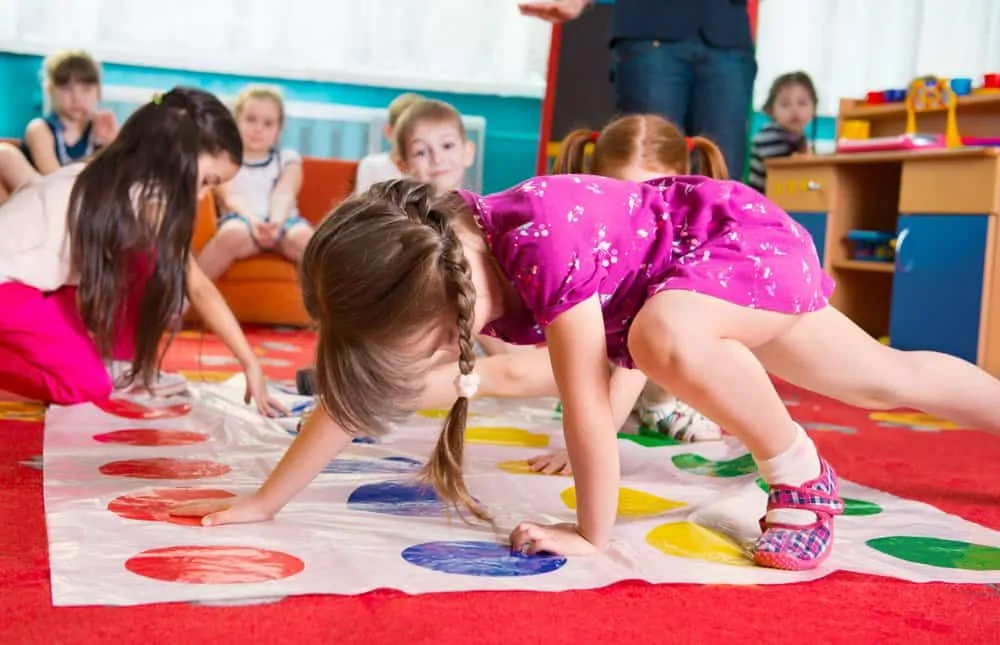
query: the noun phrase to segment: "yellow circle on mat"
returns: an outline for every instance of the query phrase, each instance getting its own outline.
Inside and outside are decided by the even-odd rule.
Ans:
[[[646,542],[667,555],[689,559],[694,559],[736,566],[754,566],[748,554],[729,538],[719,533],[691,522],[682,521],[661,525],[651,530],[646,537]]]
[[[521,460],[516,460],[514,461],[507,461],[497,464],[498,468],[508,473],[520,475],[534,475],[557,476],[565,477],[570,475],[559,473],[551,474],[532,471],[527,461]]]
[[[199,382],[214,383],[227,381],[237,374],[237,372],[198,370],[179,370],[178,373],[189,381],[194,382]]]
[[[511,427],[474,427],[466,429],[465,440],[471,443],[489,444],[496,445],[540,448],[548,446],[549,442],[548,435],[530,432],[522,429]]]
[[[950,421],[931,415],[925,413],[917,412],[898,413],[892,412],[872,412],[869,416],[870,420],[919,428],[931,428],[941,430],[952,430],[959,429],[959,426]]]
[[[634,518],[652,516],[667,512],[685,506],[686,503],[664,498],[645,492],[627,488],[619,488],[617,515],[621,517],[630,517]],[[569,487],[561,493],[561,498],[568,508],[576,510],[576,498],[575,487]]]
[[[444,419],[448,417],[449,411],[445,409],[427,409],[425,410],[419,410],[417,414],[426,418],[433,419]]]

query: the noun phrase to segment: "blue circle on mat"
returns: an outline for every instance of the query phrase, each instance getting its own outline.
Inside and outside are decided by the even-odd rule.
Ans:
[[[322,472],[328,474],[404,474],[416,472],[421,468],[421,462],[407,457],[389,457],[378,459],[335,459],[328,463]]]
[[[376,444],[377,440],[373,437],[365,436],[360,436],[353,438],[352,443],[361,444]]]
[[[445,512],[445,506],[439,499],[430,485],[416,483],[394,482],[378,482],[360,486],[351,493],[347,501],[348,509],[408,517],[437,517]]]
[[[439,541],[414,545],[403,550],[401,554],[403,559],[411,564],[443,573],[489,577],[512,577],[536,575],[553,572],[561,568],[567,561],[565,557],[548,554],[524,555],[511,551],[511,546],[479,541]]]

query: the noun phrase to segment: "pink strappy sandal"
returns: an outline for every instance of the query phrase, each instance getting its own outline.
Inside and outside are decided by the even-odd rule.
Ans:
[[[821,471],[818,477],[799,486],[777,484],[769,486],[768,510],[783,509],[805,510],[817,514],[817,521],[807,525],[795,525],[779,523],[768,523],[765,515],[760,521],[762,536],[758,539],[754,551],[754,560],[758,566],[787,570],[808,570],[818,567],[828,556],[833,546],[833,517],[844,513],[844,502],[839,496],[836,476],[833,470],[825,460],[821,459]]]

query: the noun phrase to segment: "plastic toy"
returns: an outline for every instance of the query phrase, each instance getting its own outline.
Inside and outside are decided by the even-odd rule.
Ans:
[[[895,253],[896,239],[893,234],[880,231],[852,230],[847,233],[847,239],[852,245],[852,260],[860,261],[889,262],[894,261]]]
[[[933,77],[923,77],[914,80],[911,84],[906,98],[907,116],[906,135],[916,135],[916,112],[935,109],[947,109],[947,116],[945,134],[945,148],[961,147],[962,143],[957,124],[957,95],[944,79]]]

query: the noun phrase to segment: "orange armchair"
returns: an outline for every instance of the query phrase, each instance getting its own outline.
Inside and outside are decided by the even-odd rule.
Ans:
[[[238,320],[247,323],[306,327],[312,322],[303,305],[297,268],[277,254],[263,253],[257,256],[234,263],[218,280],[217,285]],[[315,226],[319,225],[329,212],[353,190],[357,166],[355,161],[303,157],[303,185],[297,200],[300,214]],[[210,197],[200,203],[193,236],[192,250],[196,255],[217,231],[217,207]]]

